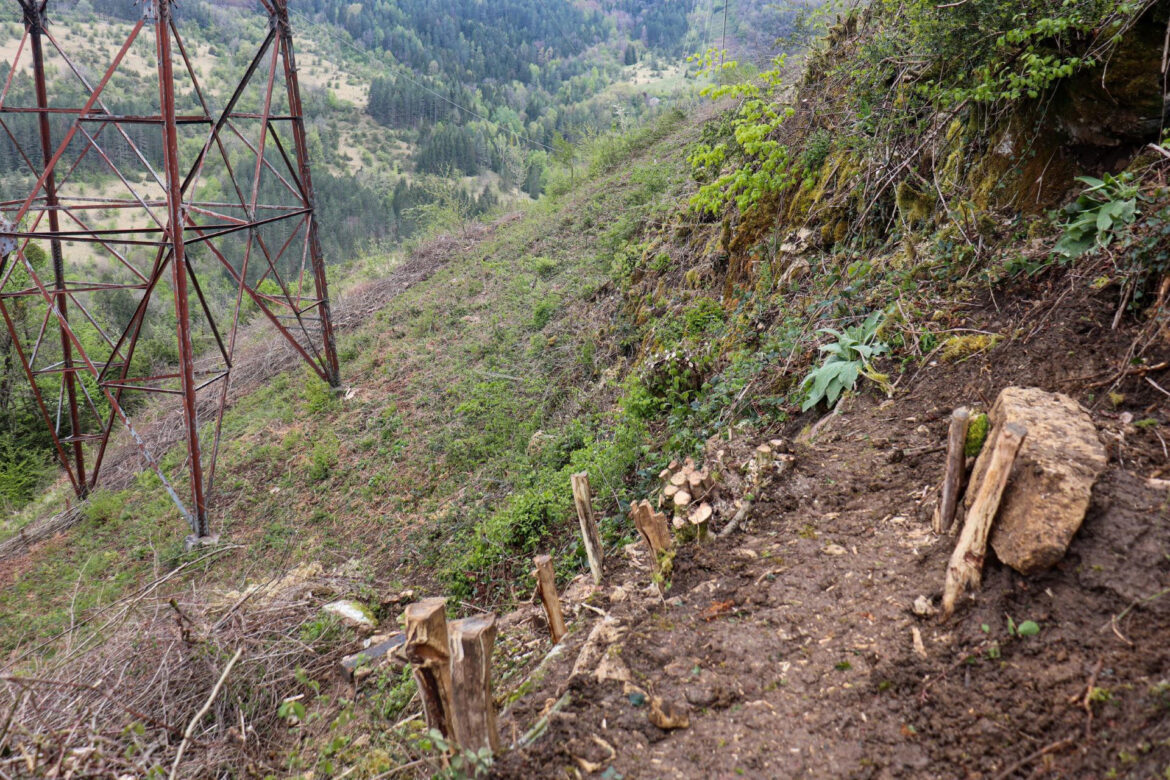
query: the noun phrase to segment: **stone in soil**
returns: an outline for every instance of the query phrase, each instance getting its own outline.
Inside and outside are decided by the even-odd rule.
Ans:
[[[990,413],[993,429],[989,445],[1006,423],[1019,423],[1027,428],[1028,434],[1019,452],[1007,487],[1004,493],[990,541],[999,560],[1021,573],[1029,574],[1050,568],[1063,558],[1070,542],[1081,526],[1090,505],[1093,486],[1107,465],[1107,456],[1090,416],[1077,402],[1065,395],[1033,388],[1009,387],[1002,391]],[[976,464],[967,496],[968,505],[986,470],[993,447],[985,446]]]

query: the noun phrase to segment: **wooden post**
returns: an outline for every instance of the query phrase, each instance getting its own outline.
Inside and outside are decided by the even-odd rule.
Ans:
[[[497,630],[495,614],[490,614],[453,621],[449,626],[450,669],[453,695],[450,719],[453,739],[460,748],[476,752],[488,747],[494,753],[499,752],[500,746],[492,689],[491,668],[493,648]]]
[[[450,736],[450,715],[452,698],[450,661],[448,643],[448,629],[445,612],[446,602],[444,598],[431,598],[407,606],[404,615],[406,640],[404,646],[404,653],[413,666],[413,673],[422,699],[427,725],[441,733],[446,737]]]
[[[770,472],[774,463],[774,454],[772,448],[767,444],[761,444],[756,449],[754,453],[754,462],[756,467],[755,480],[755,484],[757,487],[771,476]]]
[[[555,583],[555,575],[551,557],[547,555],[541,555],[534,558],[535,569],[534,574],[537,581],[537,592],[542,602],[548,618],[549,627],[553,643],[557,645],[567,632]]]
[[[572,492],[592,575],[596,585],[601,585],[604,557],[596,519],[592,504],[592,495],[587,472],[571,475]]]
[[[953,523],[961,490],[965,476],[966,466],[965,448],[970,416],[970,411],[963,406],[953,412],[949,428],[946,470],[932,524],[934,533],[941,535],[949,532]]]
[[[943,602],[942,619],[948,619],[953,613],[957,600],[965,589],[979,587],[990,530],[1019,449],[1027,434],[1026,428],[1016,423],[1008,423],[997,433],[991,454],[989,464],[967,517],[960,537],[947,568]]]

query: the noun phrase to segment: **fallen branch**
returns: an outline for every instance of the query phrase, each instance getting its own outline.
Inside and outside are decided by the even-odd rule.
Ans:
[[[1116,635],[1126,643],[1132,646],[1133,643],[1122,635],[1119,629],[1120,621],[1124,619],[1129,613],[1139,606],[1156,600],[1170,593],[1169,587],[1151,595],[1134,601],[1121,612],[1115,615],[1098,630],[1102,631],[1111,626]]]
[[[795,460],[794,456],[786,454],[781,454],[775,457],[767,457],[767,468],[774,473],[765,474],[757,469],[756,483],[752,496],[757,496],[766,488],[772,484],[773,480],[781,476],[791,467]],[[718,538],[726,538],[738,528],[750,513],[756,500],[755,498],[745,498],[737,512],[718,533]],[[761,453],[757,450],[755,462],[758,466]]]
[[[1050,753],[1067,748],[1076,744],[1077,739],[1072,736],[1049,745],[1027,756],[1009,767],[994,778],[994,780],[1006,780],[1017,771],[1036,760]]]
[[[1150,149],[1160,154],[1165,157],[1170,158],[1170,151],[1158,144],[1150,143],[1146,145]]]
[[[536,722],[512,748],[517,749],[525,747],[537,740],[546,732],[551,721],[552,716],[565,708],[572,700],[571,693],[566,692],[550,707],[548,712],[541,716]]]
[[[227,665],[213,688],[212,692],[203,706],[190,721],[187,727],[168,776],[168,780],[174,780],[186,748],[198,723],[210,709],[232,669],[243,653],[243,647],[237,649],[234,655]]]
[[[735,531],[746,517],[752,508],[754,501],[750,500],[744,500],[740,508],[727,524],[721,529],[718,535],[721,538],[725,538]]]

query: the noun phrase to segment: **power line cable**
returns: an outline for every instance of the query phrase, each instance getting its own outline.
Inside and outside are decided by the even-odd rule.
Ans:
[[[716,0],[709,0],[706,19],[703,25],[703,31],[699,42],[701,46],[700,52],[705,53],[710,49],[710,26],[714,11],[714,7]],[[694,32],[698,36],[698,28],[696,27]]]
[[[730,0],[724,0],[723,27],[721,45],[720,49],[721,53],[721,66],[723,63],[726,50],[726,40],[727,28],[728,8],[730,4]]]

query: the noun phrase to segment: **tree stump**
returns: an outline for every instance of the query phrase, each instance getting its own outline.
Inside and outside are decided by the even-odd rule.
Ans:
[[[500,746],[492,688],[491,671],[492,655],[496,633],[496,615],[479,616],[453,621],[449,626],[449,640],[452,693],[452,704],[450,715],[453,739],[460,748],[476,752],[488,747],[493,753],[499,752]]]
[[[673,547],[673,542],[666,516],[654,510],[653,506],[648,501],[644,500],[631,507],[630,515],[641,537],[651,551],[656,561]]]
[[[450,710],[452,699],[450,660],[448,642],[448,627],[445,614],[446,602],[444,598],[431,598],[407,606],[404,615],[406,639],[403,652],[413,666],[413,673],[422,699],[427,726],[438,731],[446,737],[450,736]]]

